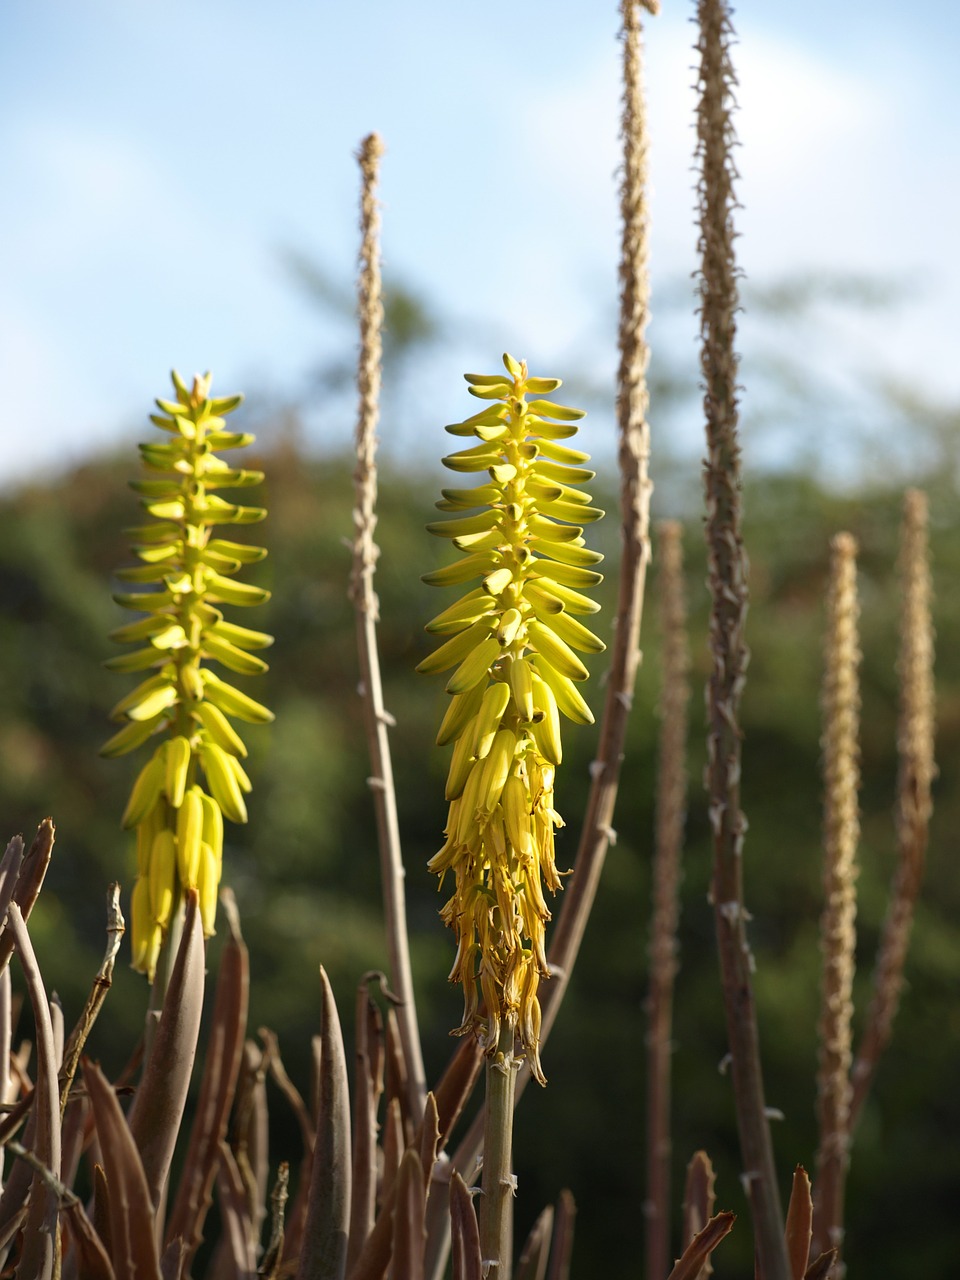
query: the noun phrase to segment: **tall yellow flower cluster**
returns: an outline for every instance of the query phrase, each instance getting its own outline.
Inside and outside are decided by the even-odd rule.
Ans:
[[[445,794],[450,805],[445,844],[428,865],[440,878],[453,871],[456,889],[440,914],[458,938],[458,952],[449,980],[463,984],[465,1007],[460,1033],[477,1030],[488,1052],[494,1053],[504,1024],[517,1033],[536,1079],[544,1083],[538,1052],[541,1014],[537,995],[540,978],[549,976],[544,940],[549,911],[542,891],[561,888],[554,855],[554,832],[563,822],[554,807],[554,776],[561,759],[559,713],[581,724],[594,718],[576,685],[589,674],[575,651],[598,653],[606,647],[576,616],[593,614],[600,606],[580,592],[603,580],[594,567],[603,557],[585,546],[582,526],[604,515],[576,485],[594,478],[583,466],[589,456],[560,442],[574,435],[583,412],[541,398],[561,386],[559,379],[529,378],[526,364],[504,355],[505,375],[465,375],[472,395],[496,403],[446,431],[457,436],[478,436],[480,443],[444,458],[444,465],[456,472],[487,474],[477,487],[445,489],[437,508],[454,516],[427,526],[431,533],[451,539],[464,558],[425,576],[424,582],[442,586],[482,582],[429,623],[426,631],[448,638],[417,668],[424,673],[455,669],[445,688],[452,697],[436,740],[454,746]]]
[[[240,449],[253,441],[252,435],[227,431],[224,418],[239,405],[243,397],[210,398],[210,375],[195,378],[191,388],[174,372],[175,401],[156,400],[160,412],[150,419],[173,440],[139,445],[147,478],[130,483],[153,522],[128,531],[141,566],[119,570],[118,578],[149,589],[115,595],[116,602],[145,616],[111,633],[111,640],[144,645],[105,664],[120,672],[150,672],[147,678],[113,708],[111,718],[124,724],[100,751],[107,757],[120,756],[159,736],[163,737],[135,781],[121,824],[137,831],[138,876],[132,899],[133,966],[152,978],[165,934],[186,888],[198,889],[204,934],[213,934],[222,859],[223,819],[247,822],[244,794],[251,786],[241,762],[248,752],[228,716],[258,724],[274,719],[270,711],[202,665],[208,658],[241,675],[259,674],[268,668],[252,651],[271,645],[273,637],[226,621],[218,605],[258,605],[269,598],[268,591],[233,580],[243,565],[261,560],[267,554],[262,548],[212,537],[213,525],[247,525],[264,519],[265,509],[229,503],[215,492],[260,484],[263,472],[233,468],[214,451]]]

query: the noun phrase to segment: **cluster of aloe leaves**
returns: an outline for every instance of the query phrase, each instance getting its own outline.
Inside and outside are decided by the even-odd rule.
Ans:
[[[7,1110],[0,1124],[0,1150],[14,1155],[0,1199],[0,1267],[23,1280],[182,1280],[192,1272],[215,1189],[223,1230],[207,1269],[216,1276],[384,1276],[389,1266],[397,1279],[424,1275],[427,1204],[447,1188],[433,1176],[445,1145],[477,1078],[481,1052],[473,1039],[463,1041],[420,1116],[410,1113],[403,1058],[392,1008],[383,1015],[369,988],[378,975],[368,974],[357,989],[357,1069],[351,1103],[342,1033],[333,993],[321,969],[318,993],[319,1033],[313,1044],[313,1076],[306,1101],[285,1072],[276,1035],[261,1027],[259,1043],[248,1037],[249,960],[231,895],[222,896],[230,931],[221,951],[192,1128],[180,1135],[188,1091],[198,1051],[205,984],[205,950],[198,894],[188,889],[182,933],[161,1009],[148,1020],[149,1035],[114,1083],[82,1051],[110,985],[124,926],[117,885],[110,886],[107,953],[75,1028],[65,1037],[62,1010],[46,991],[26,925],[43,883],[54,843],[54,825],[47,819],[26,854],[20,836],[12,839],[0,864],[0,901],[5,913],[0,940],[0,1087]],[[269,1182],[267,1078],[298,1118],[303,1148],[298,1172],[282,1162]],[[449,1191],[455,1275],[480,1278],[481,1265],[470,1191],[456,1174]],[[12,1032],[10,958],[15,947],[22,963],[36,1027],[36,1061],[31,1079],[29,1042],[10,1053]],[[551,1234],[540,1221],[527,1248],[533,1274],[550,1249]],[[175,1146],[186,1140],[186,1152],[177,1185],[169,1182]],[[554,1232],[564,1260],[570,1251],[569,1207],[564,1231]],[[84,1164],[92,1193],[77,1194]],[[125,1114],[117,1094],[134,1093]]]

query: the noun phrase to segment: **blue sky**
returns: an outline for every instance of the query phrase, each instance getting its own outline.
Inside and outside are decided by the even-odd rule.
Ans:
[[[0,359],[7,423],[0,432],[0,484],[91,448],[138,437],[152,396],[163,392],[167,369],[212,369],[221,389],[291,386],[344,339],[322,323],[282,270],[278,250],[296,246],[349,281],[356,253],[357,143],[373,127],[384,135],[384,252],[387,269],[414,283],[456,321],[482,320],[483,346],[455,353],[458,363],[487,368],[504,346],[559,371],[595,338],[615,300],[618,58],[616,5],[589,0],[500,2],[277,0],[271,7],[248,0],[6,0],[0,11],[0,142],[6,193],[0,215]],[[817,358],[879,369],[922,385],[932,397],[960,402],[955,305],[960,273],[954,239],[960,188],[958,153],[960,13],[954,4],[746,0],[737,6],[742,264],[757,282],[810,269],[856,271],[909,284],[909,300],[892,315],[846,325],[842,353],[832,343]],[[691,158],[692,5],[666,0],[662,17],[646,20],[651,120],[655,283],[689,274],[695,263]],[[439,423],[457,415],[463,396],[450,357],[440,355],[427,413]],[[603,375],[614,366],[611,353],[595,354]]]

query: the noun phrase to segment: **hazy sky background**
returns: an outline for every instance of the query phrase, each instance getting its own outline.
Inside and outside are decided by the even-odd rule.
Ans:
[[[6,424],[0,432],[0,484],[96,446],[140,437],[152,396],[163,393],[168,369],[213,369],[218,389],[293,387],[343,340],[294,288],[279,259],[284,246],[308,252],[349,283],[355,261],[358,177],[353,156],[361,136],[375,127],[388,145],[382,175],[385,268],[417,286],[456,322],[483,321],[482,337],[424,374],[422,422],[433,425],[465,413],[459,367],[490,368],[504,346],[552,373],[598,348],[616,301],[619,54],[617,5],[589,0],[497,0],[453,5],[447,0],[278,0],[270,6],[251,0],[6,0],[0,11],[0,138],[5,194],[0,216],[0,363]],[[810,269],[864,272],[908,286],[907,300],[894,313],[846,325],[842,350],[809,334],[810,358],[881,369],[946,400],[960,401],[956,305],[960,279],[957,251],[960,9],[955,3],[747,0],[737,5],[742,266],[758,283]],[[652,160],[654,284],[689,275],[696,262],[692,217],[693,5],[666,0],[661,17],[646,19]],[[603,375],[614,366],[609,349],[594,355]]]

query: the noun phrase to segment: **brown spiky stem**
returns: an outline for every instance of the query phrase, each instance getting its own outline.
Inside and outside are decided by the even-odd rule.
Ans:
[[[733,32],[725,0],[699,0],[698,153],[702,168],[698,188],[702,263],[699,283],[705,411],[708,455],[705,467],[706,527],[711,598],[710,645],[714,665],[708,684],[708,745],[707,784],[714,849],[712,889],[745,1186],[752,1208],[760,1273],[765,1280],[789,1280],[782,1213],[765,1104],[752,977],[752,958],[747,941],[742,872],[745,820],[740,807],[741,734],[737,718],[748,657],[744,634],[747,606],[747,558],[742,544],[735,339],[735,314],[738,302],[732,211],[735,207],[732,116],[735,81],[729,50]]]
[[[849,1154],[849,1131],[852,995],[855,968],[856,858],[860,832],[858,802],[860,780],[859,757],[860,698],[858,672],[860,659],[856,573],[857,542],[850,534],[840,533],[832,541],[825,644],[825,666],[822,691],[824,796],[824,906],[821,918],[822,979],[817,1110],[819,1135],[812,1254],[814,1258],[833,1246],[839,1250],[842,1241],[844,1184]]]
[[[621,197],[622,240],[619,273],[620,280],[619,361],[617,403],[618,459],[621,482],[621,555],[617,614],[596,758],[591,767],[592,783],[575,863],[551,942],[548,961],[558,974],[543,990],[543,1037],[549,1033],[570,978],[599,884],[607,849],[615,837],[612,822],[620,777],[627,723],[641,656],[639,641],[647,567],[650,559],[649,516],[652,485],[649,476],[650,431],[647,421],[649,348],[645,337],[649,316],[649,210],[647,194],[648,143],[644,94],[641,27],[637,0],[621,0],[624,84],[621,129],[624,151]]]
[[[647,1047],[647,1126],[646,1275],[653,1277],[667,1275],[670,1259],[670,1227],[669,1200],[671,1157],[670,1126],[672,1004],[677,962],[678,893],[686,795],[686,746],[689,693],[689,659],[683,577],[682,524],[666,520],[659,525],[659,595],[662,642],[662,666],[655,855],[653,871],[653,917],[649,950],[650,966]]]
[[[363,709],[373,775],[368,779],[376,815],[391,983],[399,1002],[397,1010],[401,1041],[406,1061],[411,1114],[422,1115],[426,1088],[411,969],[406,918],[403,865],[388,730],[393,718],[385,711],[376,632],[379,606],[373,583],[379,550],[374,540],[377,495],[376,440],[381,382],[383,310],[379,243],[380,219],[376,193],[383,143],[374,132],[363,140],[358,156],[362,177],[361,220],[362,237],[358,283],[360,342],[357,379],[359,401],[356,435],[356,450],[353,567],[350,595],[355,607]]]
[[[929,564],[927,498],[921,491],[911,490],[905,495],[901,536],[900,569],[902,588],[901,636],[898,669],[900,684],[900,708],[897,740],[899,760],[896,813],[898,860],[873,973],[873,994],[852,1074],[851,1131],[855,1128],[875,1075],[879,1059],[888,1042],[901,995],[905,959],[924,869],[929,820],[932,812],[931,786],[936,772],[934,753],[935,714],[933,672],[934,636],[931,615],[931,581]]]

